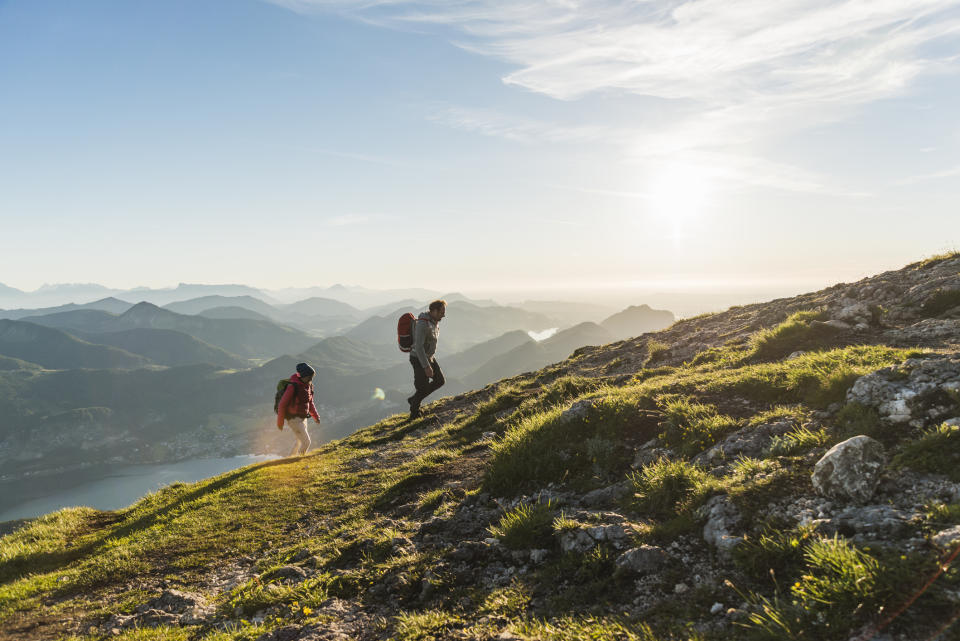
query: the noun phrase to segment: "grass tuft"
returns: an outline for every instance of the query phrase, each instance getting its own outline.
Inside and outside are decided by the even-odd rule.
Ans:
[[[661,459],[643,467],[629,476],[634,488],[634,508],[639,512],[658,519],[670,518],[690,509],[703,500],[716,484],[716,480],[699,467],[685,461],[672,461]]]
[[[917,471],[945,475],[952,481],[956,482],[960,481],[960,427],[941,424],[924,432],[919,439],[905,444],[899,453],[895,455],[891,464],[895,467],[908,467]]]
[[[538,502],[534,504],[522,504],[506,512],[496,525],[492,525],[489,529],[491,534],[499,539],[507,547],[514,549],[546,548],[552,546],[553,525],[556,509],[556,505],[549,499],[545,502]]]

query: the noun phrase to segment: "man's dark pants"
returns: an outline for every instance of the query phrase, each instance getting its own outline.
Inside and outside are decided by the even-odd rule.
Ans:
[[[419,360],[415,355],[410,355],[410,361],[414,371],[414,383],[416,391],[414,395],[409,398],[412,412],[418,410],[422,401],[430,394],[444,385],[445,381],[443,374],[437,361],[433,359],[430,361],[434,376],[432,380],[427,377],[424,369]]]

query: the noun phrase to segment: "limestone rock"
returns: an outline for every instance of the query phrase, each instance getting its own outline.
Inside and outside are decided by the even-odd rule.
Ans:
[[[702,465],[720,462],[726,459],[734,459],[739,456],[754,457],[761,456],[773,437],[782,435],[796,428],[795,424],[789,421],[777,421],[756,426],[748,427],[739,430],[695,457],[692,462]]]
[[[932,537],[933,543],[942,548],[948,548],[960,542],[960,524],[951,528],[939,532]]]
[[[285,581],[301,581],[307,578],[307,572],[301,567],[294,565],[285,565],[267,573],[263,577],[266,582],[275,579],[279,579]]]
[[[620,555],[615,561],[616,567],[622,571],[638,574],[646,574],[656,571],[662,567],[666,561],[667,557],[663,549],[655,546],[645,545],[628,550]]]
[[[834,446],[816,463],[811,481],[814,487],[821,495],[833,498],[848,499],[865,502],[871,498],[875,490],[881,472],[886,462],[883,447],[879,442],[867,436],[856,436]]]
[[[846,400],[875,408],[882,419],[892,423],[906,423],[920,416],[935,420],[948,417],[929,416],[927,409],[936,404],[937,396],[951,395],[951,390],[960,389],[960,356],[952,355],[943,357],[920,359],[909,359],[900,365],[881,369],[858,379],[848,392]]]
[[[733,549],[743,541],[742,537],[733,535],[731,531],[739,522],[741,517],[737,509],[724,494],[712,498],[700,509],[702,514],[706,516],[706,521],[703,531],[704,540],[715,547],[721,556],[728,556]]]
[[[885,505],[870,505],[860,507],[851,507],[840,512],[830,519],[821,519],[814,521],[819,531],[828,535],[839,534],[850,537],[857,542],[876,540],[904,539],[919,536],[914,522],[920,514]]]

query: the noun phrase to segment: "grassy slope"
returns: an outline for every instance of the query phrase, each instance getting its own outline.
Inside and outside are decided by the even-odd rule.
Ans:
[[[812,493],[809,476],[819,451],[848,436],[841,421],[826,431],[805,433],[798,426],[814,411],[841,400],[856,377],[917,355],[915,351],[876,346],[833,347],[833,338],[809,327],[810,316],[796,315],[745,345],[714,349],[678,367],[643,368],[629,376],[576,377],[578,356],[561,365],[429,406],[434,416],[411,424],[396,416],[300,458],[256,465],[195,484],[170,486],[115,514],[77,508],[51,514],[0,540],[0,626],[10,638],[47,638],[77,632],[71,621],[97,624],[113,613],[131,612],[165,586],[209,593],[218,600],[223,626],[124,632],[119,638],[252,639],[279,626],[325,621],[317,611],[331,596],[349,600],[372,613],[369,637],[402,639],[489,638],[506,629],[519,637],[548,639],[849,638],[861,626],[896,608],[933,568],[936,560],[922,552],[894,556],[800,530],[785,530],[766,518],[765,507],[778,499]],[[721,570],[731,585],[704,585],[681,597],[666,598],[640,615],[631,610],[633,582],[615,572],[610,549],[560,554],[554,532],[574,525],[552,504],[494,512],[477,531],[412,546],[422,523],[434,517],[446,522],[467,505],[492,505],[486,498],[532,495],[549,486],[583,492],[626,479],[633,489],[618,509],[635,524],[634,543],[666,545],[684,535],[700,536],[699,507],[713,494],[726,493],[754,527],[743,552]],[[494,533],[508,546],[551,549],[551,558],[505,585],[491,588],[445,571],[457,537],[481,539]],[[707,474],[688,460],[732,431],[774,419],[794,420],[799,429],[760,459],[741,460],[720,476]],[[960,583],[952,570],[893,623],[895,630],[928,638],[927,624],[945,622],[954,613],[942,594]],[[919,458],[941,471],[928,455],[956,436],[943,428],[937,433],[904,433],[887,442],[896,460],[909,465]],[[752,615],[736,628],[691,627],[714,602],[735,603],[745,598],[753,604]],[[210,577],[245,556],[255,557],[260,575],[225,594],[214,595]],[[314,557],[320,572],[298,585],[270,579],[270,572],[300,554]],[[632,452],[652,437],[681,455],[631,470]],[[928,507],[924,531],[960,520],[958,505]],[[656,577],[665,593],[686,575],[671,565]],[[564,421],[562,412],[577,401],[588,401],[582,421]],[[808,353],[787,362],[778,358],[800,344]],[[261,623],[247,621],[257,611],[268,613]],[[388,600],[377,587],[391,585]],[[481,435],[496,432],[492,443]]]

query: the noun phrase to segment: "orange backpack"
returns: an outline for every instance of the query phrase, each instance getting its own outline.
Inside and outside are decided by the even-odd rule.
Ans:
[[[416,318],[413,314],[408,312],[402,315],[398,321],[398,341],[399,349],[403,352],[411,352],[413,345],[413,336],[414,326],[416,322]]]

